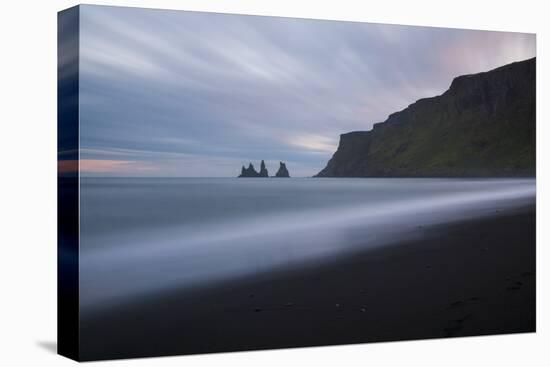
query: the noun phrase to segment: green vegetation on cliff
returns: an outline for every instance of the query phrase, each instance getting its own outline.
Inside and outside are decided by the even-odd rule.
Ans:
[[[487,72],[456,77],[446,92],[439,96],[419,100],[401,111],[390,115],[386,121],[375,125],[371,131],[346,133],[341,135],[338,149],[326,166],[317,176],[324,177],[455,177],[475,176],[480,177],[535,176],[535,122],[536,118],[535,89],[536,58],[510,64]]]

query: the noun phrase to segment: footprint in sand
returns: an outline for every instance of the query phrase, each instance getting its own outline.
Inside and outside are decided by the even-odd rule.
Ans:
[[[467,301],[463,300],[458,300],[453,302],[448,305],[447,309],[455,309],[460,308],[466,306],[468,301],[471,302],[476,302],[480,300],[480,298],[476,296],[472,296],[467,299]]]
[[[465,321],[472,317],[472,314],[467,314],[459,318],[453,320],[449,322],[448,326],[443,329],[446,338],[447,337],[451,337],[456,335],[459,331],[463,329]]]
[[[449,337],[456,336],[458,332],[462,330],[466,321],[472,317],[473,317],[473,313],[466,313],[459,317],[448,321],[446,327],[443,328],[444,336]],[[464,300],[458,300],[453,302],[448,305],[447,310],[452,313],[456,315],[457,311],[461,313],[466,312],[469,304],[473,304],[480,300],[480,298],[476,296],[472,296]]]
[[[505,289],[508,291],[516,291],[521,289],[523,285],[523,282],[521,281],[516,281],[512,284],[508,285]],[[514,281],[509,277],[507,277],[506,280],[509,281]],[[523,276],[524,273],[523,273],[519,276]],[[525,272],[527,273],[529,272]]]
[[[459,308],[464,306],[465,302],[463,300],[459,300],[454,302],[453,302],[446,308],[449,309],[454,309]]]
[[[525,282],[519,281],[520,280],[514,282],[512,278],[513,277],[507,276],[506,281],[515,283],[508,285],[505,289],[508,291],[515,291],[519,290],[523,287],[524,283]],[[524,281],[528,281],[529,280],[525,278],[531,277],[532,273],[528,271],[526,271],[519,274],[519,275]]]

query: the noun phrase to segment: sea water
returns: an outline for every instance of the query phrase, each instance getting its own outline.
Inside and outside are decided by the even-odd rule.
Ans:
[[[175,291],[181,292],[214,283],[280,269],[304,266],[383,246],[388,246],[423,235],[417,228],[491,215],[535,202],[535,179],[429,179],[375,178],[371,179],[319,178],[80,178],[80,300],[82,313],[92,313],[110,305],[138,298],[156,297],[160,292]]]

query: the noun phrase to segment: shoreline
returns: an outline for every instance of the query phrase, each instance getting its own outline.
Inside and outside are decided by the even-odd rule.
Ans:
[[[278,271],[182,294],[177,293],[111,308],[109,312],[93,318],[81,320],[82,360],[107,359],[178,354],[189,354],[328,345],[526,332],[535,331],[535,205],[516,210],[497,213],[493,216],[419,229],[427,234],[424,238],[370,250],[330,262],[291,271]]]

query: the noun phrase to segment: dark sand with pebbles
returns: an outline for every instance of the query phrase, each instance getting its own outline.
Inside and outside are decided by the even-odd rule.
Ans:
[[[529,332],[535,331],[535,210],[534,206],[510,212],[500,212],[491,217],[452,224],[417,228],[426,235],[422,239],[368,251],[298,271],[271,273],[189,293],[176,292],[159,296],[141,303],[122,304],[96,317],[81,320],[81,356],[83,360],[199,353],[417,339]]]

